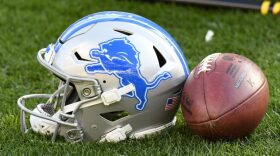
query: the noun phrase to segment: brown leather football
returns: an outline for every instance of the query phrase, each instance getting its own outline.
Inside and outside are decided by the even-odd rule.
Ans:
[[[182,108],[183,114],[188,126],[197,134],[206,138],[215,139],[223,138],[224,139],[232,139],[245,136],[251,133],[258,125],[262,119],[268,106],[269,96],[269,90],[266,78],[262,71],[257,65],[247,58],[236,54],[228,53],[216,53],[206,57],[190,74],[185,84],[182,95]]]

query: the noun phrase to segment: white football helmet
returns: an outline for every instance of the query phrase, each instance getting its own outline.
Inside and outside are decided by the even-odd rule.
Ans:
[[[139,138],[157,132],[174,125],[176,120],[175,116],[180,98],[180,95],[184,82],[189,74],[187,63],[181,50],[175,41],[166,31],[156,24],[147,19],[137,15],[129,13],[111,11],[113,12],[101,12],[87,16],[79,20],[66,29],[54,45],[50,44],[47,48],[41,49],[38,53],[38,59],[41,64],[61,80],[57,90],[52,94],[34,94],[22,96],[18,100],[18,105],[21,110],[21,131],[27,132],[25,112],[30,113],[30,124],[32,129],[36,132],[44,134],[52,134],[54,141],[57,135],[63,136],[70,141],[87,141],[91,140],[116,142],[128,138]],[[27,99],[33,99],[36,98],[42,98],[47,100],[38,104],[35,109],[28,109],[25,105]]]

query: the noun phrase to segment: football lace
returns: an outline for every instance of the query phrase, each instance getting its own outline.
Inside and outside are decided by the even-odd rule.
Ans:
[[[198,75],[202,72],[206,72],[211,70],[211,64],[215,59],[217,56],[221,54],[222,53],[216,53],[212,54],[208,56],[202,60],[198,67]]]

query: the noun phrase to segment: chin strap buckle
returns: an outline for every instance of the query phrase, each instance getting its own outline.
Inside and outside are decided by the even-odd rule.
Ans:
[[[126,94],[130,92],[135,90],[135,89],[134,85],[130,84],[126,86],[124,86],[118,89],[114,89],[104,92],[101,94],[101,98],[104,104],[105,105],[107,106],[117,102],[121,100],[121,96]]]
[[[106,142],[104,141],[111,142],[118,142],[126,139],[127,138],[127,134],[131,132],[132,131],[132,127],[128,124],[120,128],[117,128],[112,131],[108,133],[104,136],[102,138],[100,141],[101,142]]]

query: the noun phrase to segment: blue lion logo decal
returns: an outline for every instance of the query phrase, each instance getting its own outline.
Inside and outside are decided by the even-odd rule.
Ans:
[[[131,42],[125,38],[115,38],[108,41],[99,44],[100,48],[90,49],[90,57],[98,60],[98,62],[89,64],[85,67],[86,72],[91,74],[98,73],[107,74],[112,75],[112,74],[118,78],[120,82],[120,87],[122,87],[131,84],[135,85],[135,90],[125,95],[136,99],[139,101],[134,107],[138,110],[143,110],[148,100],[147,97],[148,90],[152,90],[158,86],[161,80],[166,80],[172,77],[169,72],[164,72],[156,76],[152,82],[148,82],[142,75],[140,71],[139,53]]]

